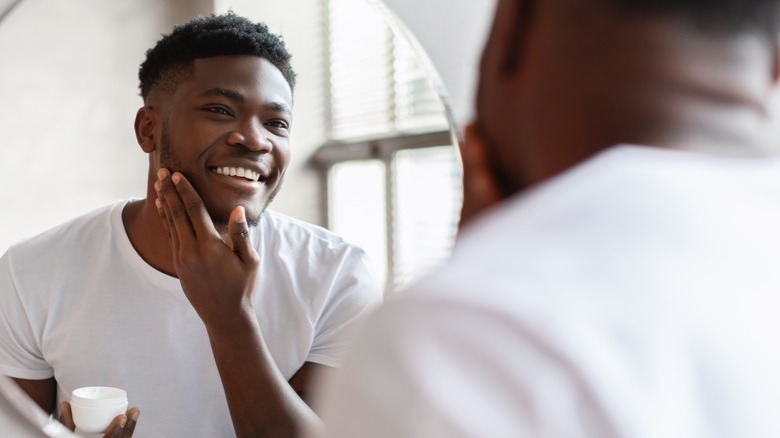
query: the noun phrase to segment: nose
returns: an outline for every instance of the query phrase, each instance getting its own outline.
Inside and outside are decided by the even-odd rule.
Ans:
[[[237,128],[229,133],[226,140],[229,145],[237,147],[241,147],[251,151],[267,153],[273,149],[273,145],[265,128],[262,123],[254,121],[250,121]]]

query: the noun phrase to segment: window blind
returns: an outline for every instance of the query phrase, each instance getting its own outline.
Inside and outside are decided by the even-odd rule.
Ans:
[[[444,260],[449,253],[454,240],[460,203],[460,169],[454,146],[446,144],[450,137],[447,133],[449,128],[444,107],[427,77],[421,61],[404,36],[395,33],[386,20],[388,12],[369,0],[327,0],[329,112],[328,117],[330,143],[319,150],[318,155],[328,170],[328,227],[364,248],[372,258],[389,291],[399,290]]]
[[[448,124],[437,94],[430,85],[417,56],[409,43],[402,37],[395,34],[386,20],[386,13],[373,2],[365,0],[328,0],[329,67],[330,93],[330,138],[336,140],[362,138],[374,136],[385,137],[392,133],[432,131],[447,129]]]

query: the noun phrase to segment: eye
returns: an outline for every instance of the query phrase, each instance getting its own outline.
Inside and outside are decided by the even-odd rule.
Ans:
[[[232,116],[232,113],[226,108],[222,106],[211,106],[203,108],[204,111],[210,112],[221,115],[228,116]]]
[[[266,125],[279,129],[289,130],[289,124],[286,122],[282,120],[273,120],[266,122]]]

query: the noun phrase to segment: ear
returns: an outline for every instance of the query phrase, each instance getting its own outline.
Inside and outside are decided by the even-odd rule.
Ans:
[[[520,66],[523,56],[524,37],[529,29],[534,8],[534,0],[499,0],[497,5],[493,23],[489,37],[486,43],[481,62],[482,75],[491,69],[497,69],[504,73],[510,73]]]
[[[780,81],[780,42],[777,38],[773,38],[771,52],[772,50],[771,73],[771,82],[773,86],[777,86]]]
[[[485,123],[483,119],[496,117],[495,112],[503,112],[498,106],[507,99],[507,91],[522,83],[516,80],[525,59],[525,52],[535,4],[533,0],[498,0],[492,27],[484,48],[480,64],[480,70],[476,98],[476,112],[479,124]],[[486,134],[491,130],[485,129]]]
[[[145,106],[140,108],[137,112],[134,124],[135,132],[138,144],[139,144],[144,152],[149,153],[153,152],[156,148],[156,130],[158,119],[158,112],[153,108],[149,106]]]

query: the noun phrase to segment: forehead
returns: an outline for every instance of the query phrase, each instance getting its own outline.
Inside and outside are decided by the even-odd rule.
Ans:
[[[195,59],[190,76],[177,87],[175,100],[193,98],[214,89],[230,90],[242,94],[248,99],[257,99],[264,102],[281,102],[292,108],[292,91],[289,84],[279,69],[267,60],[254,56],[220,56],[208,58]]]

